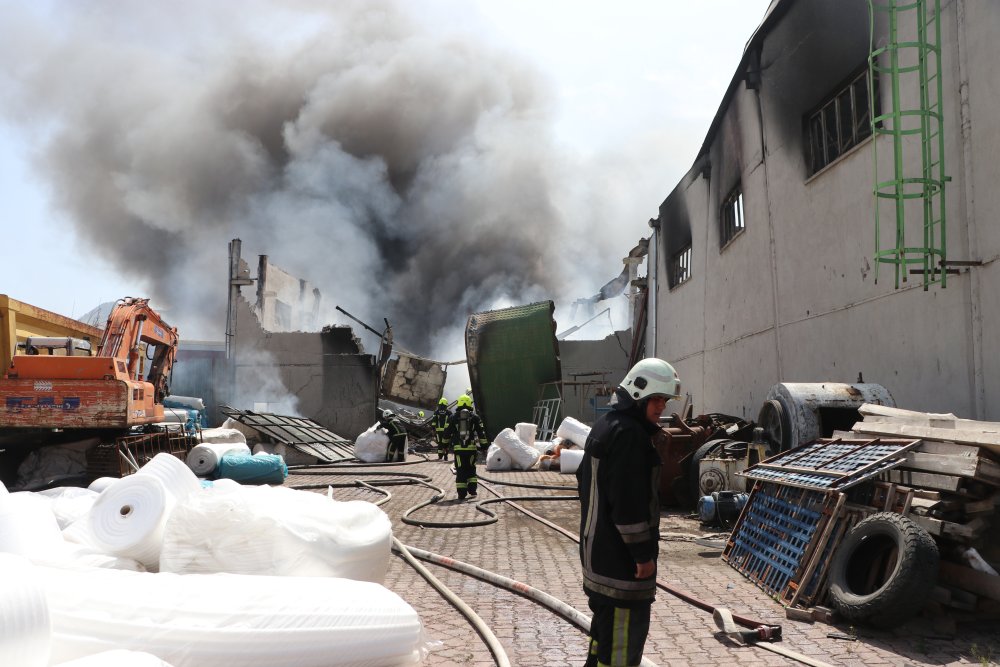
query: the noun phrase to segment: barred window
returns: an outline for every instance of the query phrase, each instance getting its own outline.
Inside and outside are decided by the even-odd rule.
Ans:
[[[691,269],[692,247],[688,245],[670,258],[669,275],[669,287],[673,288],[687,281],[691,276]]]
[[[806,121],[808,161],[810,175],[814,174],[836,160],[847,151],[871,135],[871,107],[869,99],[869,73],[867,67],[845,85],[832,92],[816,110],[807,115]],[[876,106],[878,98],[876,87]]]
[[[726,246],[734,237],[745,229],[745,223],[742,190],[739,185],[726,197],[721,208],[721,214],[720,247]]]

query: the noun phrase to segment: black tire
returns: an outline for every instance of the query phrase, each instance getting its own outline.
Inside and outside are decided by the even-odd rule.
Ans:
[[[765,438],[768,442],[771,455],[786,451],[797,445],[792,443],[790,417],[780,401],[771,398],[763,404],[758,415],[757,424],[764,429]]]
[[[852,528],[834,553],[829,574],[831,602],[843,616],[849,620],[866,622],[881,628],[889,628],[901,624],[921,609],[937,582],[939,566],[938,546],[926,531],[910,519],[896,513],[882,512],[871,515]]]
[[[721,451],[725,445],[734,441],[727,439],[717,439],[708,441],[699,447],[691,456],[688,470],[689,488],[690,497],[696,506],[698,501],[702,495],[700,488],[700,463],[703,458],[710,457]]]

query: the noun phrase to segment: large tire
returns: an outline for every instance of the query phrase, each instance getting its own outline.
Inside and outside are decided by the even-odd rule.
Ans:
[[[908,518],[895,513],[881,512],[869,516],[851,529],[834,554],[829,573],[831,601],[840,613],[849,620],[866,622],[877,627],[888,628],[902,623],[921,609],[937,582],[939,566],[938,546],[925,530]]]
[[[690,459],[688,471],[689,487],[689,492],[695,506],[702,495],[700,487],[700,463],[702,459],[714,457],[722,450],[725,445],[734,441],[727,439],[715,439],[704,443],[694,452]]]

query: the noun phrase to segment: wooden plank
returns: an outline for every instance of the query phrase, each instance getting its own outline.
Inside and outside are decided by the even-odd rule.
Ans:
[[[994,424],[995,430],[967,430],[905,425],[875,422],[858,422],[851,428],[854,432],[863,434],[904,436],[908,437],[949,442],[984,447],[995,454],[1000,454],[1000,424]]]
[[[961,524],[923,516],[910,516],[913,521],[924,528],[929,534],[965,543],[973,540],[982,535],[989,526],[982,518],[977,518],[965,524]]]
[[[922,440],[920,444],[913,450],[917,452],[974,457],[979,456],[982,450],[979,446],[973,445],[961,445],[951,442],[947,442],[931,440]]]
[[[994,513],[999,495],[994,495],[993,497],[978,501],[970,501],[964,504],[964,512],[968,515],[988,515]]]
[[[1000,465],[980,457],[958,456],[917,452],[906,452],[904,462],[901,467],[907,469],[959,476],[995,484],[1000,484]]]
[[[1000,576],[992,575],[961,565],[946,561],[940,561],[939,581],[944,584],[958,588],[995,601],[1000,601]]]
[[[962,485],[962,477],[947,475],[896,469],[887,472],[889,481],[909,486],[957,493]]]

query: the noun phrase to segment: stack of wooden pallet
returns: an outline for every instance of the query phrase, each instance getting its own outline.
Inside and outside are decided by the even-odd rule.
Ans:
[[[904,464],[882,475],[893,493],[903,491],[909,501],[903,512],[929,532],[938,543],[941,551],[940,585],[934,598],[944,605],[972,611],[1000,611],[1000,578],[990,565],[1000,563],[1000,514],[996,512],[1000,499],[1000,423],[960,419],[950,414],[933,414],[867,404],[858,409],[864,420],[855,424],[852,431],[873,436],[920,438],[922,443],[907,453]]]

